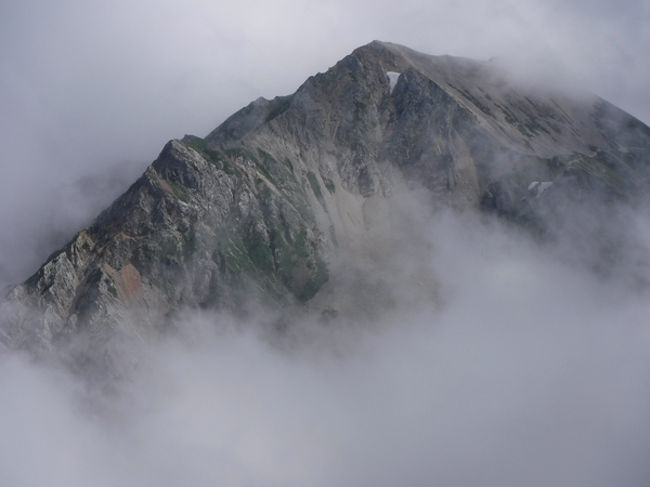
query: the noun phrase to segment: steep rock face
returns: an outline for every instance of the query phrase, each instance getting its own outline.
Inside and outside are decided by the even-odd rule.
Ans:
[[[217,154],[192,148],[197,139],[187,137],[185,142],[171,141],[138,181],[88,228],[56,254],[32,277],[12,291],[10,297],[45,311],[38,328],[38,338],[47,342],[62,334],[75,331],[79,327],[101,327],[124,318],[123,308],[151,310],[150,322],[163,320],[165,315],[180,306],[236,308],[251,296],[280,303],[293,300],[303,301],[311,297],[327,278],[327,271],[319,251],[319,235],[304,189],[289,177],[279,187],[271,181],[265,165],[272,163],[268,154],[236,149]]]
[[[495,64],[445,56],[427,56],[401,46],[376,41],[358,49],[324,73],[309,78],[293,95],[257,100],[232,116],[205,138],[190,136],[169,142],[154,163],[132,187],[25,282],[12,290],[9,301],[13,317],[4,329],[4,341],[14,345],[35,340],[47,346],[62,337],[82,329],[97,333],[118,324],[128,311],[142,310],[153,327],[180,306],[239,309],[251,295],[270,303],[298,303],[310,300],[328,279],[328,263],[339,249],[363,245],[369,225],[378,218],[379,201],[390,201],[391,194],[401,188],[425,189],[433,206],[480,207],[542,231],[549,216],[568,200],[595,194],[614,199],[633,199],[649,181],[650,128],[593,95],[578,100],[511,81]],[[393,86],[387,72],[399,73]]]

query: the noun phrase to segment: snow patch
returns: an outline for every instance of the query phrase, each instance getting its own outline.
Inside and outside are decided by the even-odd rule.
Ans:
[[[390,85],[390,91],[392,95],[392,93],[397,83],[398,79],[401,74],[401,73],[390,71],[389,71],[385,73],[388,77]]]

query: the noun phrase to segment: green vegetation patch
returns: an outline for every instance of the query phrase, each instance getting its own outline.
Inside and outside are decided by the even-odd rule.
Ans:
[[[189,147],[193,148],[198,152],[210,163],[221,169],[226,165],[223,162],[224,154],[219,150],[208,147],[205,139],[192,135],[187,135],[183,137],[182,142]]]
[[[321,203],[324,203],[324,198],[319,184],[316,176],[313,172],[309,171],[307,174],[307,178],[313,191],[317,198]]]
[[[318,242],[305,225],[300,223],[290,224],[282,218],[267,218],[265,222],[269,233],[267,237],[245,224],[221,236],[213,253],[213,259],[225,272],[242,276],[264,289],[272,295],[277,296],[288,291],[297,299],[303,302],[313,297],[328,279],[327,266],[319,254]]]
[[[274,271],[274,262],[272,250],[265,240],[260,236],[256,234],[252,234],[247,236],[244,242],[250,260],[255,267],[265,274],[272,274]]]
[[[277,163],[277,162],[272,155],[260,148],[258,148],[258,152],[260,156],[260,160],[256,163],[258,168],[271,182],[273,178],[270,171]]]
[[[334,182],[330,179],[322,176],[322,178],[324,182],[325,187],[326,187],[330,194],[334,194],[336,190],[336,187]]]
[[[248,160],[257,164],[259,164],[259,160],[253,151],[245,147],[238,147],[232,148],[225,149],[225,154],[232,158],[242,157],[241,158]]]
[[[322,259],[318,258],[313,262],[308,263],[308,268],[311,274],[310,279],[306,281],[303,285],[294,292],[296,298],[302,302],[305,302],[310,299],[319,291],[322,286],[328,279],[327,267]]]
[[[293,165],[289,159],[290,158],[285,157],[283,160],[283,162],[292,173],[294,172]]]
[[[166,259],[171,260],[177,260],[180,254],[177,243],[172,239],[165,239],[160,245],[161,250],[162,254]]]
[[[283,113],[289,108],[292,99],[291,95],[287,96],[283,96],[275,97],[270,103],[270,110],[265,118],[265,122],[269,122]]]
[[[309,239],[306,228],[302,226],[292,241],[288,242],[281,237],[276,240],[277,271],[281,280],[299,301],[304,302],[313,297],[316,293],[328,279],[327,266],[319,255],[316,242]]]
[[[625,185],[623,180],[617,172],[613,163],[607,160],[606,156],[598,152],[598,156],[590,158],[584,157],[579,157],[567,162],[567,168],[571,170],[579,170],[603,182],[614,191],[619,194],[623,194]]]
[[[188,203],[190,199],[190,194],[187,188],[180,184],[173,181],[167,180],[175,196],[180,200],[186,203]]]

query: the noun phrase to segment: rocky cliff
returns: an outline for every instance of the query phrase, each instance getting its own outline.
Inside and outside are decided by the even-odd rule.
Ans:
[[[331,277],[331,261],[341,249],[362,246],[372,222],[381,218],[381,207],[403,188],[424,191],[431,207],[476,208],[496,213],[541,235],[550,235],[567,202],[591,200],[633,202],[649,184],[650,128],[595,95],[570,96],[522,81],[515,82],[494,63],[444,56],[428,56],[398,45],[376,41],[359,48],[324,73],[308,78],[294,94],[268,100],[260,98],[236,113],[206,137],[187,136],[169,142],[143,175],[87,228],[78,233],[65,247],[54,253],[34,275],[10,292],[2,341],[14,347],[33,341],[46,347],[82,330],[97,338],[112,333],[127,316],[137,316],[143,326],[160,326],[181,307],[239,310],[252,298],[272,306],[297,305],[310,301]]]

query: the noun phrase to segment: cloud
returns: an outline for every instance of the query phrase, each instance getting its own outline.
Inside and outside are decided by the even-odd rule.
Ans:
[[[184,313],[179,336],[151,342],[137,353],[139,365],[109,393],[98,391],[77,376],[12,355],[0,356],[0,385],[5,399],[0,403],[0,470],[6,483],[13,485],[98,485],[307,485],[382,485],[435,483],[439,485],[639,485],[648,480],[647,454],[650,443],[647,373],[650,364],[647,290],[632,292],[621,280],[598,280],[585,268],[562,264],[544,249],[495,222],[482,222],[473,216],[437,215],[427,236],[434,249],[426,262],[410,248],[394,258],[427,264],[437,277],[439,302],[395,300],[392,310],[365,322],[341,314],[335,326],[300,320],[281,337],[254,323],[264,317],[241,322],[223,315]],[[418,285],[406,275],[389,282],[401,297]]]

